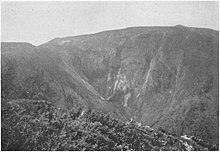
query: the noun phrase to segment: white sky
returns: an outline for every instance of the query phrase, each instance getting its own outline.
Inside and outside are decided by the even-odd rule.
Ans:
[[[158,2],[149,1],[147,2],[130,1],[120,2],[115,1],[111,2],[104,1],[82,2],[84,1],[66,2],[41,2],[1,2],[1,41],[5,41],[28,42],[37,45],[44,43],[54,38],[59,37],[72,36],[77,35],[94,33],[114,29],[118,29],[135,26],[174,26],[179,24],[187,26],[212,28],[211,29],[219,30],[219,6],[218,2],[205,1],[189,2],[184,1]]]

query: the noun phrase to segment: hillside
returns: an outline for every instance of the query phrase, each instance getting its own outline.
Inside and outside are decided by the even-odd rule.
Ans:
[[[156,150],[215,150],[219,149],[216,144],[211,145],[195,137],[190,137],[184,136],[180,137],[174,136],[166,132],[162,129],[158,130],[154,130],[148,126],[141,126],[135,122],[125,123],[119,120],[113,118],[109,115],[105,115],[96,111],[89,110],[78,108],[80,109],[73,109],[69,110],[61,109],[52,106],[50,102],[39,100],[14,100],[5,104],[1,111],[2,115],[4,119],[1,124],[2,134],[2,150],[20,150],[18,151],[27,150],[25,151],[36,150],[40,151],[42,150],[59,151],[63,150],[78,151],[94,151],[105,150],[118,151],[133,150],[137,151]]]
[[[218,53],[219,47],[218,31],[207,29],[193,28],[181,26],[173,27],[135,27],[118,30],[102,32],[95,34],[61,38],[57,38],[39,46],[33,46],[30,44],[17,43],[15,46],[9,43],[2,43],[1,83],[2,87],[2,102],[8,102],[12,100],[22,99],[45,100],[50,101],[54,105],[69,109],[83,106],[93,109],[100,110],[105,113],[110,113],[115,117],[123,121],[131,119],[142,124],[155,128],[163,127],[167,132],[174,133],[178,136],[186,135],[195,136],[202,139],[207,142],[218,143],[219,133],[219,87],[218,85],[219,77],[218,73],[219,65]]]

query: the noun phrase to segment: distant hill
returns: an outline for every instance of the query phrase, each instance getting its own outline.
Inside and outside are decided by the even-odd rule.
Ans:
[[[2,42],[1,45],[2,50],[1,48],[2,53],[8,52],[21,51],[25,51],[25,50],[27,51],[35,48],[35,46],[29,43],[25,42]]]
[[[114,116],[124,121],[131,119],[144,125],[148,125],[154,128],[162,127],[168,131],[177,134],[178,136],[186,134],[196,136],[208,142],[214,142],[218,143],[219,133],[219,70],[219,51],[219,46],[218,31],[207,29],[185,27],[183,26],[176,26],[174,27],[136,27],[110,31],[101,32],[96,34],[59,38],[54,39],[40,46],[36,46],[26,43],[2,43],[1,75],[2,95],[2,102],[7,102],[12,100],[23,99],[45,100],[49,101],[55,105],[68,108],[85,106],[94,109],[103,111],[105,113],[109,112]]]

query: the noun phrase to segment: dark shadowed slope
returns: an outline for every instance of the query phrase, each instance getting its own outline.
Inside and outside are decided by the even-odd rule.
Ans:
[[[96,34],[71,37],[59,38],[50,41],[27,52],[18,51],[15,53],[2,53],[2,97],[8,100],[21,98],[50,100],[59,105],[70,107],[83,105],[111,111],[117,111],[119,117],[123,117],[131,118],[136,121],[156,128],[160,126],[171,132],[181,135],[195,135],[207,141],[218,142],[218,103],[219,105],[218,92],[218,53],[219,45],[218,32],[213,30],[208,29],[190,28],[182,26],[177,26],[173,27],[136,27],[119,30],[102,32]]]

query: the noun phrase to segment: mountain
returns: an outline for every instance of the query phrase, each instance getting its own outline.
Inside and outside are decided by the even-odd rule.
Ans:
[[[110,113],[123,121],[131,119],[142,124],[155,128],[162,127],[169,132],[177,134],[178,136],[187,134],[198,137],[208,142],[214,142],[218,143],[219,131],[219,92],[218,83],[219,77],[218,73],[219,65],[218,60],[219,41],[218,36],[219,32],[209,29],[185,27],[179,25],[174,27],[135,27],[118,30],[107,31],[89,35],[85,35],[61,38],[57,38],[39,46],[35,46],[25,43],[2,43],[2,62],[1,66],[2,102],[7,102],[12,100],[23,99],[46,100],[52,102],[54,105],[69,108],[82,106],[103,111],[103,112]]]

